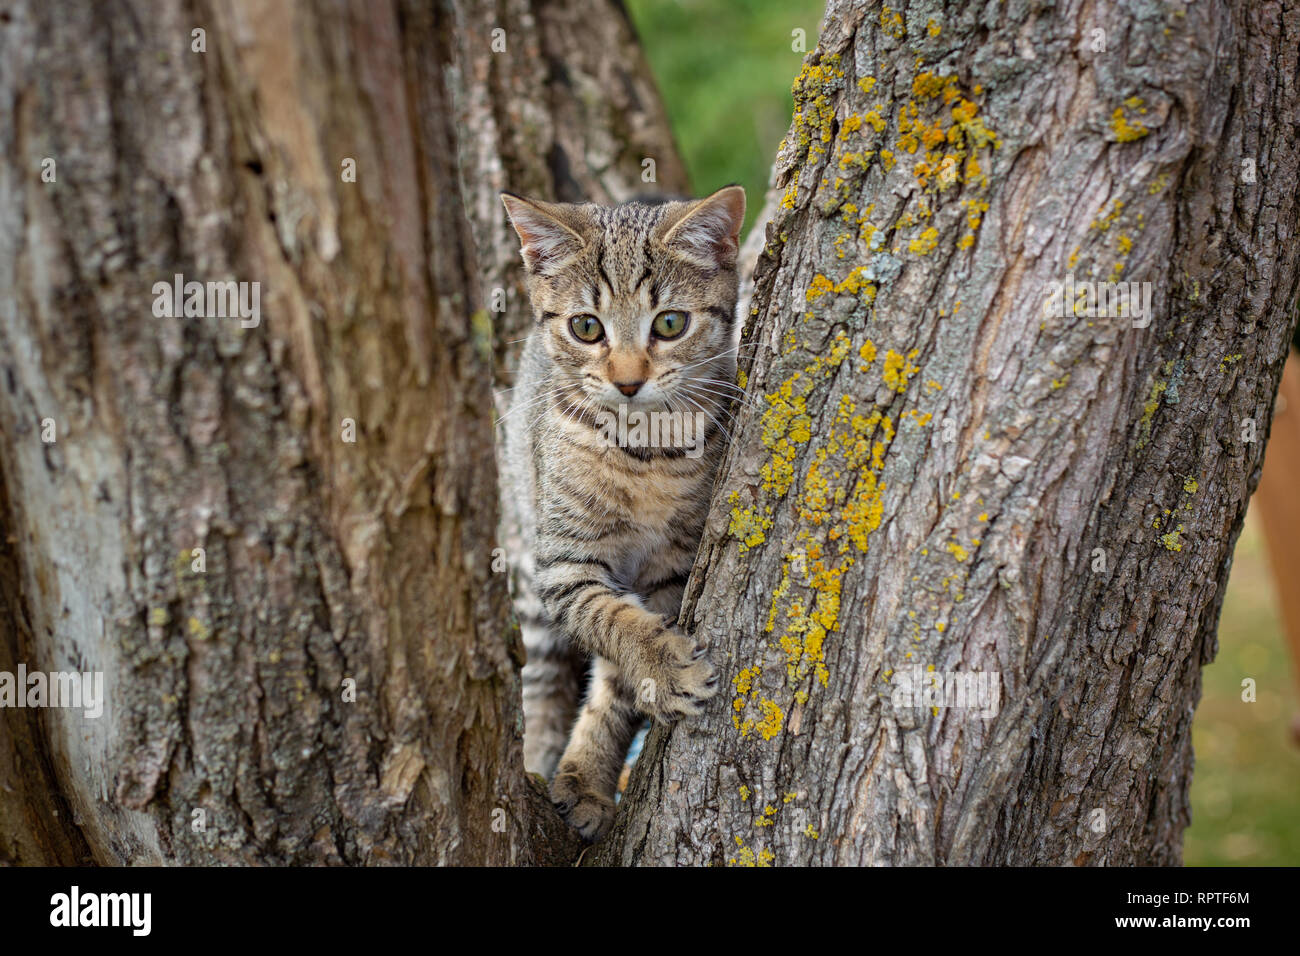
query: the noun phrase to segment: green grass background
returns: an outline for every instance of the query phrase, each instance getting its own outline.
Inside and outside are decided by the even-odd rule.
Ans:
[[[1298,706],[1294,673],[1283,638],[1261,533],[1250,520],[1237,548],[1220,628],[1219,658],[1203,671],[1204,691],[1192,729],[1197,762],[1192,785],[1193,824],[1185,833],[1185,862],[1189,865],[1300,865],[1300,750],[1290,741],[1289,723]],[[792,30],[805,30],[807,51],[814,48],[824,5],[820,0],[626,0],[668,109],[672,127],[698,195],[735,181],[746,187],[749,198],[747,227],[760,207],[776,146],[787,131],[793,107],[790,88],[805,55],[792,49]],[[1257,701],[1241,701],[1241,680],[1247,676],[1257,681]]]
[[[805,55],[792,49],[794,29],[805,31],[804,49],[814,50],[824,6],[823,0],[626,0],[626,5],[642,39],[696,194],[705,194],[730,183],[740,183],[747,191],[746,230],[760,210],[776,148],[790,124],[793,107],[791,86]]]
[[[1192,789],[1193,822],[1185,835],[1185,862],[1189,865],[1300,865],[1300,752],[1290,738],[1289,725],[1299,705],[1293,666],[1282,634],[1279,611],[1262,534],[1256,519],[1248,515],[1247,525],[1237,545],[1219,630],[1219,655],[1203,672],[1203,695],[1193,723],[1193,742],[1196,758]],[[1256,702],[1242,702],[1242,679],[1256,680]]]

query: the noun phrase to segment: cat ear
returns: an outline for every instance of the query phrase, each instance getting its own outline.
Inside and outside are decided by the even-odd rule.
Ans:
[[[739,243],[739,235],[744,221],[746,198],[743,187],[734,185],[725,187],[705,198],[691,203],[661,239],[669,249],[706,268],[731,268],[735,265]]]
[[[561,269],[585,247],[585,241],[572,225],[566,223],[565,206],[521,197],[503,192],[501,196],[511,222],[521,242],[521,252],[527,271],[548,276]]]

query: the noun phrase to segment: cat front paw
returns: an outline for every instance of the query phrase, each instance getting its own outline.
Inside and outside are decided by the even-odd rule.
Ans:
[[[578,774],[561,772],[556,775],[551,788],[552,802],[563,819],[589,843],[595,842],[609,830],[615,814],[615,805],[613,799],[590,790]]]
[[[718,693],[718,672],[707,656],[707,647],[674,628],[664,633],[654,651],[655,666],[651,670],[653,675],[643,679],[639,699],[642,706],[655,720],[671,723],[684,718],[697,716],[702,713],[705,702]]]

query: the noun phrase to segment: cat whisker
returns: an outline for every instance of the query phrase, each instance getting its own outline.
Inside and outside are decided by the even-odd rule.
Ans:
[[[747,390],[735,383],[717,379],[699,378],[693,378],[689,381],[693,383],[704,383],[732,390],[735,394],[732,397],[748,404],[757,406],[754,396],[750,395]]]
[[[700,384],[703,380],[693,379],[689,382],[679,383],[678,388],[682,388],[699,395],[706,396],[727,406],[734,401],[744,406],[758,411],[763,410],[763,406],[752,397],[743,392],[727,393],[718,391]]]
[[[512,416],[521,411],[534,407],[540,403],[552,398],[556,390],[554,389],[539,396],[533,398],[521,404],[512,405],[506,412],[497,418],[494,424],[499,426]]]
[[[695,406],[707,416],[713,423],[719,427],[727,438],[729,444],[734,443],[734,439],[731,433],[721,421],[687,393],[682,393],[681,397]]]
[[[750,343],[734,346],[716,354],[689,364],[677,367],[678,371],[694,368],[708,363],[733,353],[735,353],[744,348],[751,348],[755,347],[760,343]]]
[[[676,403],[667,400],[666,404],[671,412],[675,414],[684,416],[698,414],[683,404],[679,409]],[[708,412],[693,401],[692,402],[697,408],[711,420],[716,421]],[[671,397],[673,398],[690,400],[687,396],[681,395],[676,395]]]
[[[512,405],[507,411],[496,420],[495,425],[500,425],[517,412],[535,407],[539,404],[555,397],[568,388],[572,387],[577,383],[567,382],[561,382],[539,395],[519,405]]]
[[[677,367],[675,371],[686,371],[727,358],[731,354],[730,349],[728,352],[724,352]]]
[[[585,412],[597,410],[597,404],[594,399],[585,393],[580,391],[574,402],[566,409],[565,416],[570,421],[576,423],[582,416]]]
[[[565,409],[562,414],[565,419],[571,422],[575,422],[588,407],[588,401],[585,396],[580,393]]]

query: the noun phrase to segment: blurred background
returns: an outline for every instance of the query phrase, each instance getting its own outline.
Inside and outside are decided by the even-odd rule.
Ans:
[[[1276,595],[1257,514],[1253,508],[1237,548],[1220,625],[1218,657],[1203,673],[1204,692],[1192,727],[1196,764],[1192,787],[1193,823],[1184,835],[1186,865],[1300,865],[1300,750],[1291,739],[1291,721],[1298,708],[1294,670],[1284,641]],[[814,49],[824,6],[823,0],[625,0],[658,82],[696,194],[703,194],[728,183],[741,183],[750,198],[746,227],[760,208],[776,147],[789,126],[793,105],[790,89],[805,54],[792,48],[796,28],[805,31],[804,50]],[[1248,676],[1257,682],[1257,701],[1243,703],[1241,681]]]

